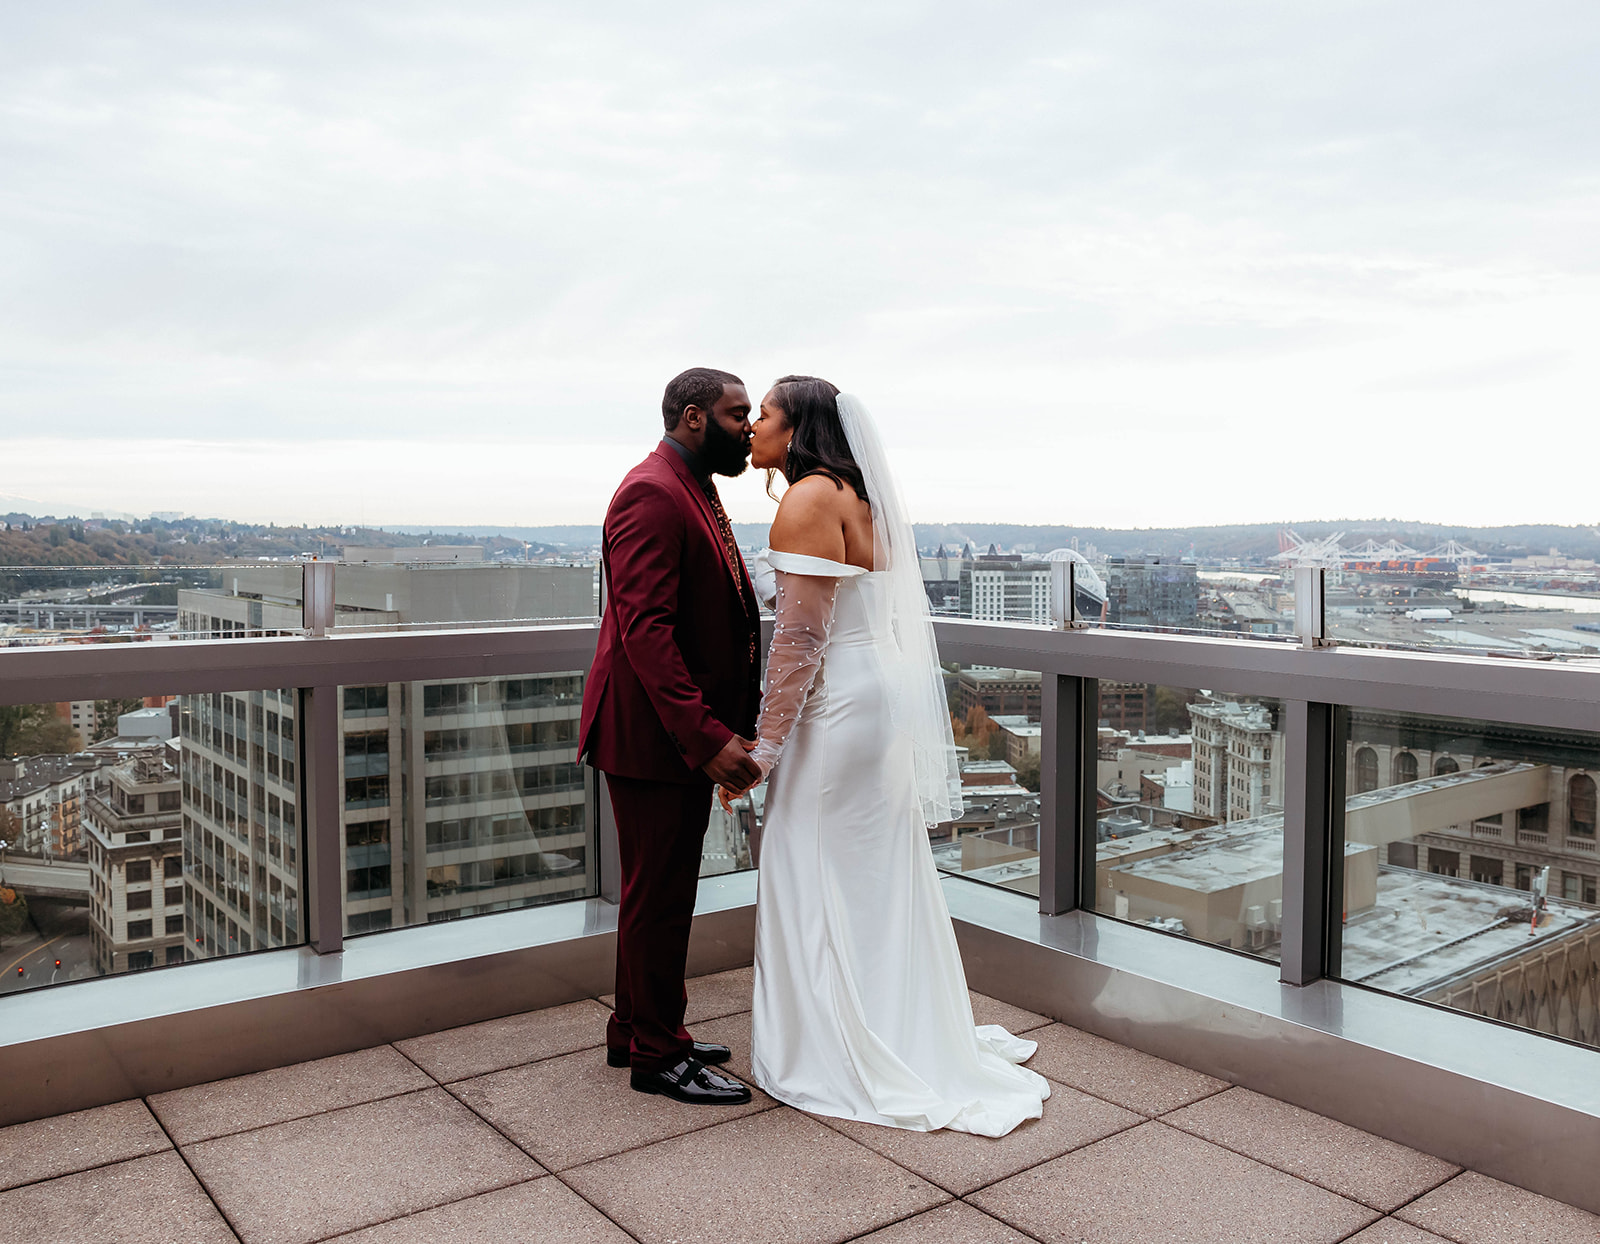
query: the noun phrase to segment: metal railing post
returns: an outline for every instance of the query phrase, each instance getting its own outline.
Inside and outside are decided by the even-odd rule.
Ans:
[[[1098,682],[1093,679],[1047,674],[1042,679],[1039,854],[1040,858],[1040,914],[1055,915],[1080,906],[1094,908]]]
[[[335,608],[334,579],[336,563],[329,561],[314,561],[303,564],[302,615],[304,628],[309,635],[321,637],[326,636],[335,623]]]
[[[1297,566],[1294,571],[1295,630],[1305,648],[1321,647],[1326,639],[1325,594],[1325,569],[1317,566]]]
[[[299,689],[299,706],[302,794],[301,798],[307,942],[320,954],[340,952],[343,944],[343,872],[341,860],[341,744],[337,706],[338,687],[325,685]]]
[[[1335,706],[1301,700],[1283,701],[1286,758],[1281,953],[1281,981],[1299,987],[1338,973],[1343,915],[1343,814],[1342,748],[1338,742],[1343,715]]]

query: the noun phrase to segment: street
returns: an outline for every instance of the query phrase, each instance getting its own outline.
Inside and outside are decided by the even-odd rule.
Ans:
[[[93,959],[87,907],[40,898],[30,902],[31,926],[20,935],[6,938],[0,949],[0,993],[20,991],[62,981],[87,979],[98,974]]]

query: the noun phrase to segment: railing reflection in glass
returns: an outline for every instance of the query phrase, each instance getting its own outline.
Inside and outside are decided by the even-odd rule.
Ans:
[[[1347,887],[1341,973],[1345,980],[1442,1004],[1592,1045],[1600,1045],[1600,853],[1597,849],[1597,785],[1600,781],[1600,736],[1584,732],[1351,708],[1346,749],[1346,860],[1365,859],[1359,888]]]
[[[1039,671],[947,664],[944,676],[960,766],[965,808],[962,818],[930,829],[935,861],[941,870],[1030,895],[1039,894],[1040,759],[1042,680]]]
[[[339,753],[342,802],[340,843],[346,932],[354,934],[591,896],[598,891],[592,813],[577,749],[584,674],[573,671],[477,680],[401,682],[341,688]]]

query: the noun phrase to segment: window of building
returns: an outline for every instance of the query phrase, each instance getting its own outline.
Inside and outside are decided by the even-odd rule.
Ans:
[[[1497,858],[1472,855],[1470,859],[1472,881],[1487,884],[1502,885],[1504,862]]]
[[[1417,867],[1417,845],[1413,842],[1390,842],[1388,849],[1388,861],[1390,865],[1414,869]]]
[[[1596,832],[1597,796],[1596,783],[1588,775],[1580,773],[1572,776],[1568,782],[1568,833],[1586,837],[1594,837]]]
[[[153,921],[147,920],[129,921],[127,928],[127,937],[129,941],[149,939],[153,934]]]
[[[154,951],[140,951],[130,953],[128,957],[128,970],[135,971],[148,969],[154,966]]]
[[[1515,888],[1525,891],[1532,890],[1532,865],[1519,863],[1515,867]]]
[[[1435,761],[1432,772],[1435,776],[1451,774],[1459,772],[1459,764],[1448,755],[1438,757]]]
[[[126,881],[130,883],[138,883],[151,881],[152,867],[150,860],[137,860],[128,862],[125,872]]]
[[[164,902],[167,907],[177,907],[183,904],[183,888],[180,886],[168,887],[164,892]]]
[[[361,716],[387,713],[388,699],[388,685],[356,686],[343,688],[343,703],[344,711],[347,716]]]
[[[127,896],[127,910],[146,910],[152,908],[152,891],[147,891],[130,892]]]
[[[383,844],[389,842],[389,823],[386,819],[352,824],[346,826],[346,839],[348,847],[359,847]]]
[[[1427,862],[1430,873],[1454,877],[1459,875],[1460,863],[1460,857],[1458,852],[1429,848],[1427,852]]]
[[[353,913],[348,916],[348,931],[352,934],[391,928],[392,923],[392,911],[386,907],[375,911]]]
[[[166,953],[166,963],[169,965],[183,963],[185,958],[185,948],[181,944],[168,947]]]
[[[182,806],[181,791],[167,791],[158,793],[157,797],[158,805],[158,811],[166,812],[173,811],[180,811]]]
[[[1543,834],[1548,831],[1549,817],[1549,803],[1543,803],[1518,810],[1517,823],[1519,831],[1524,831]]]
[[[1402,751],[1395,754],[1392,761],[1392,784],[1397,785],[1408,783],[1417,780],[1418,774],[1418,763],[1415,755],[1407,751]]]
[[[165,918],[165,933],[169,935],[183,933],[184,919],[182,914],[176,915],[167,915]]]
[[[345,798],[346,806],[356,808],[387,804],[389,800],[389,781],[387,773],[359,777],[347,778],[345,782]]]
[[[183,856],[175,855],[164,857],[163,862],[163,877],[169,881],[175,878],[181,878],[183,874]]]
[[[1375,751],[1367,746],[1357,750],[1355,758],[1355,788],[1353,793],[1366,793],[1378,788],[1378,759]]]
[[[1570,901],[1596,904],[1597,884],[1594,876],[1566,872],[1564,876],[1563,889],[1563,897]]]
[[[390,865],[384,864],[350,869],[347,872],[347,892],[350,898],[379,897],[390,894]]]

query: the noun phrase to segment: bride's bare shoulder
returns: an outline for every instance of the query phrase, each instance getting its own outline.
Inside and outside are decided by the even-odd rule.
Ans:
[[[801,479],[785,491],[771,528],[770,542],[773,549],[842,561],[845,553],[844,523],[848,504],[857,500],[853,491],[839,488],[830,477],[815,475]]]

